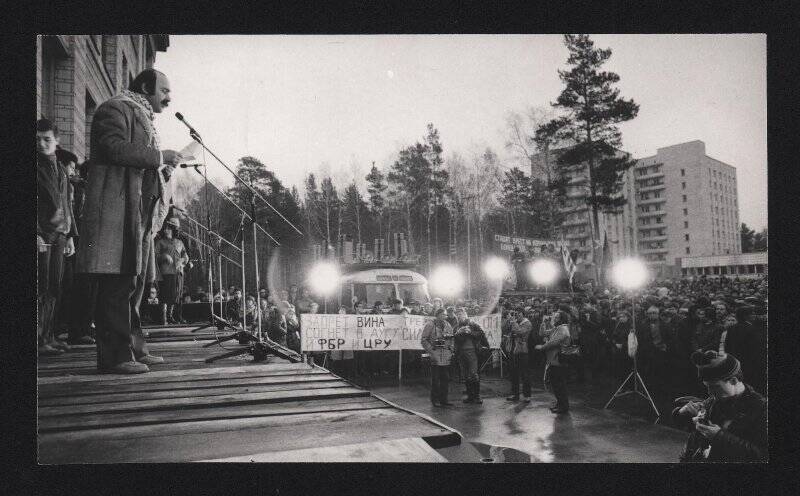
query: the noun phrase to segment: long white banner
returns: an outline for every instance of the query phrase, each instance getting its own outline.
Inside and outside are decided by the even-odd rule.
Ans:
[[[339,350],[373,351],[396,350],[422,350],[421,339],[424,327],[433,317],[411,315],[407,316],[397,315],[301,314],[301,341],[302,351],[311,352]],[[469,317],[483,328],[491,349],[499,348],[501,340],[500,313],[484,316]]]

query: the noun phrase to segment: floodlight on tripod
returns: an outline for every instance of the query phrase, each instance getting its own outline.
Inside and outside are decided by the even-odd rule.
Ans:
[[[636,312],[635,301],[633,291],[641,287],[647,282],[648,272],[646,265],[640,260],[635,258],[629,258],[618,261],[612,268],[612,279],[621,289],[631,291],[631,300],[632,306],[631,319],[631,332],[636,339],[636,321],[635,316]],[[632,394],[642,397],[646,400],[657,415],[656,422],[661,415],[638,370],[637,358],[638,354],[638,348],[632,355],[633,365],[630,373],[612,396],[604,408],[608,409],[615,399]],[[626,386],[631,388],[626,390]]]

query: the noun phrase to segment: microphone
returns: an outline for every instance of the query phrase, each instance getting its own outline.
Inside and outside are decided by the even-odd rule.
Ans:
[[[181,121],[184,125],[186,125],[190,132],[198,136],[199,136],[199,133],[185,120],[183,115],[179,112],[176,112],[175,115],[177,119]]]

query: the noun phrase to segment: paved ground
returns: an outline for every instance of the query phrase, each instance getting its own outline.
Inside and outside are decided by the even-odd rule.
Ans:
[[[420,382],[401,386],[373,386],[373,392],[401,406],[432,417],[461,432],[464,438],[480,457],[507,462],[675,462],[686,438],[685,434],[674,429],[624,414],[596,408],[581,397],[573,397],[571,412],[565,415],[554,415],[549,410],[552,400],[550,394],[538,388],[534,389],[532,403],[512,403],[505,400],[507,381],[487,378],[483,383],[484,405],[468,405],[461,403],[462,384],[451,383],[450,397],[455,406],[445,408],[430,405],[428,387]],[[478,461],[478,456],[463,450],[442,453],[452,461]]]

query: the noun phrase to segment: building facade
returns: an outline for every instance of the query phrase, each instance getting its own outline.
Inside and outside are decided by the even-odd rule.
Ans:
[[[705,144],[699,140],[657,149],[656,155],[639,159],[633,170],[634,188],[636,203],[636,224],[638,255],[646,260],[655,274],[661,276],[676,276],[680,274],[681,259],[687,257],[741,254],[736,168],[705,155]]]
[[[599,213],[597,227],[590,222],[591,210],[586,203],[588,192],[588,176],[586,167],[575,167],[569,173],[565,206],[560,210],[564,217],[562,231],[571,249],[577,249],[583,261],[592,262],[592,238],[597,239],[594,252],[599,261],[603,242],[607,240],[611,259],[634,256],[644,259],[655,277],[677,277],[682,273],[681,259],[687,257],[741,254],[736,168],[706,155],[704,142],[697,140],[658,149],[656,155],[639,159],[634,166],[625,173],[621,193],[628,201],[617,213]],[[532,173],[543,179],[541,171],[546,169],[541,154],[533,158]],[[584,271],[591,267],[587,264],[583,264]]]
[[[593,255],[602,263],[603,243],[607,242],[610,256],[614,259],[635,254],[637,247],[636,243],[637,233],[635,229],[636,202],[632,170],[626,171],[621,193],[628,201],[622,208],[614,212],[599,212],[597,226],[591,221],[592,211],[586,201],[589,191],[589,183],[588,166],[572,166],[567,173],[562,172],[562,178],[568,180],[565,189],[565,201],[559,211],[563,218],[561,225],[561,232],[570,250],[578,252],[578,270],[587,278],[594,278]],[[533,156],[531,172],[535,176],[545,181],[548,161],[551,168],[560,150],[552,150],[546,158],[544,154]],[[597,240],[594,244],[594,252],[592,248],[593,239]]]
[[[763,252],[729,255],[721,255],[694,257],[685,257],[681,259],[681,272],[683,276],[688,277],[704,276],[711,277],[719,277],[723,276],[745,278],[759,277],[768,273],[768,252]]]
[[[168,35],[49,35],[37,37],[36,53],[37,61],[37,118],[47,118],[54,122],[59,129],[61,147],[78,155],[80,162],[89,158],[91,120],[97,106],[125,88],[142,69],[154,67],[157,52],[165,52],[169,44]]]

